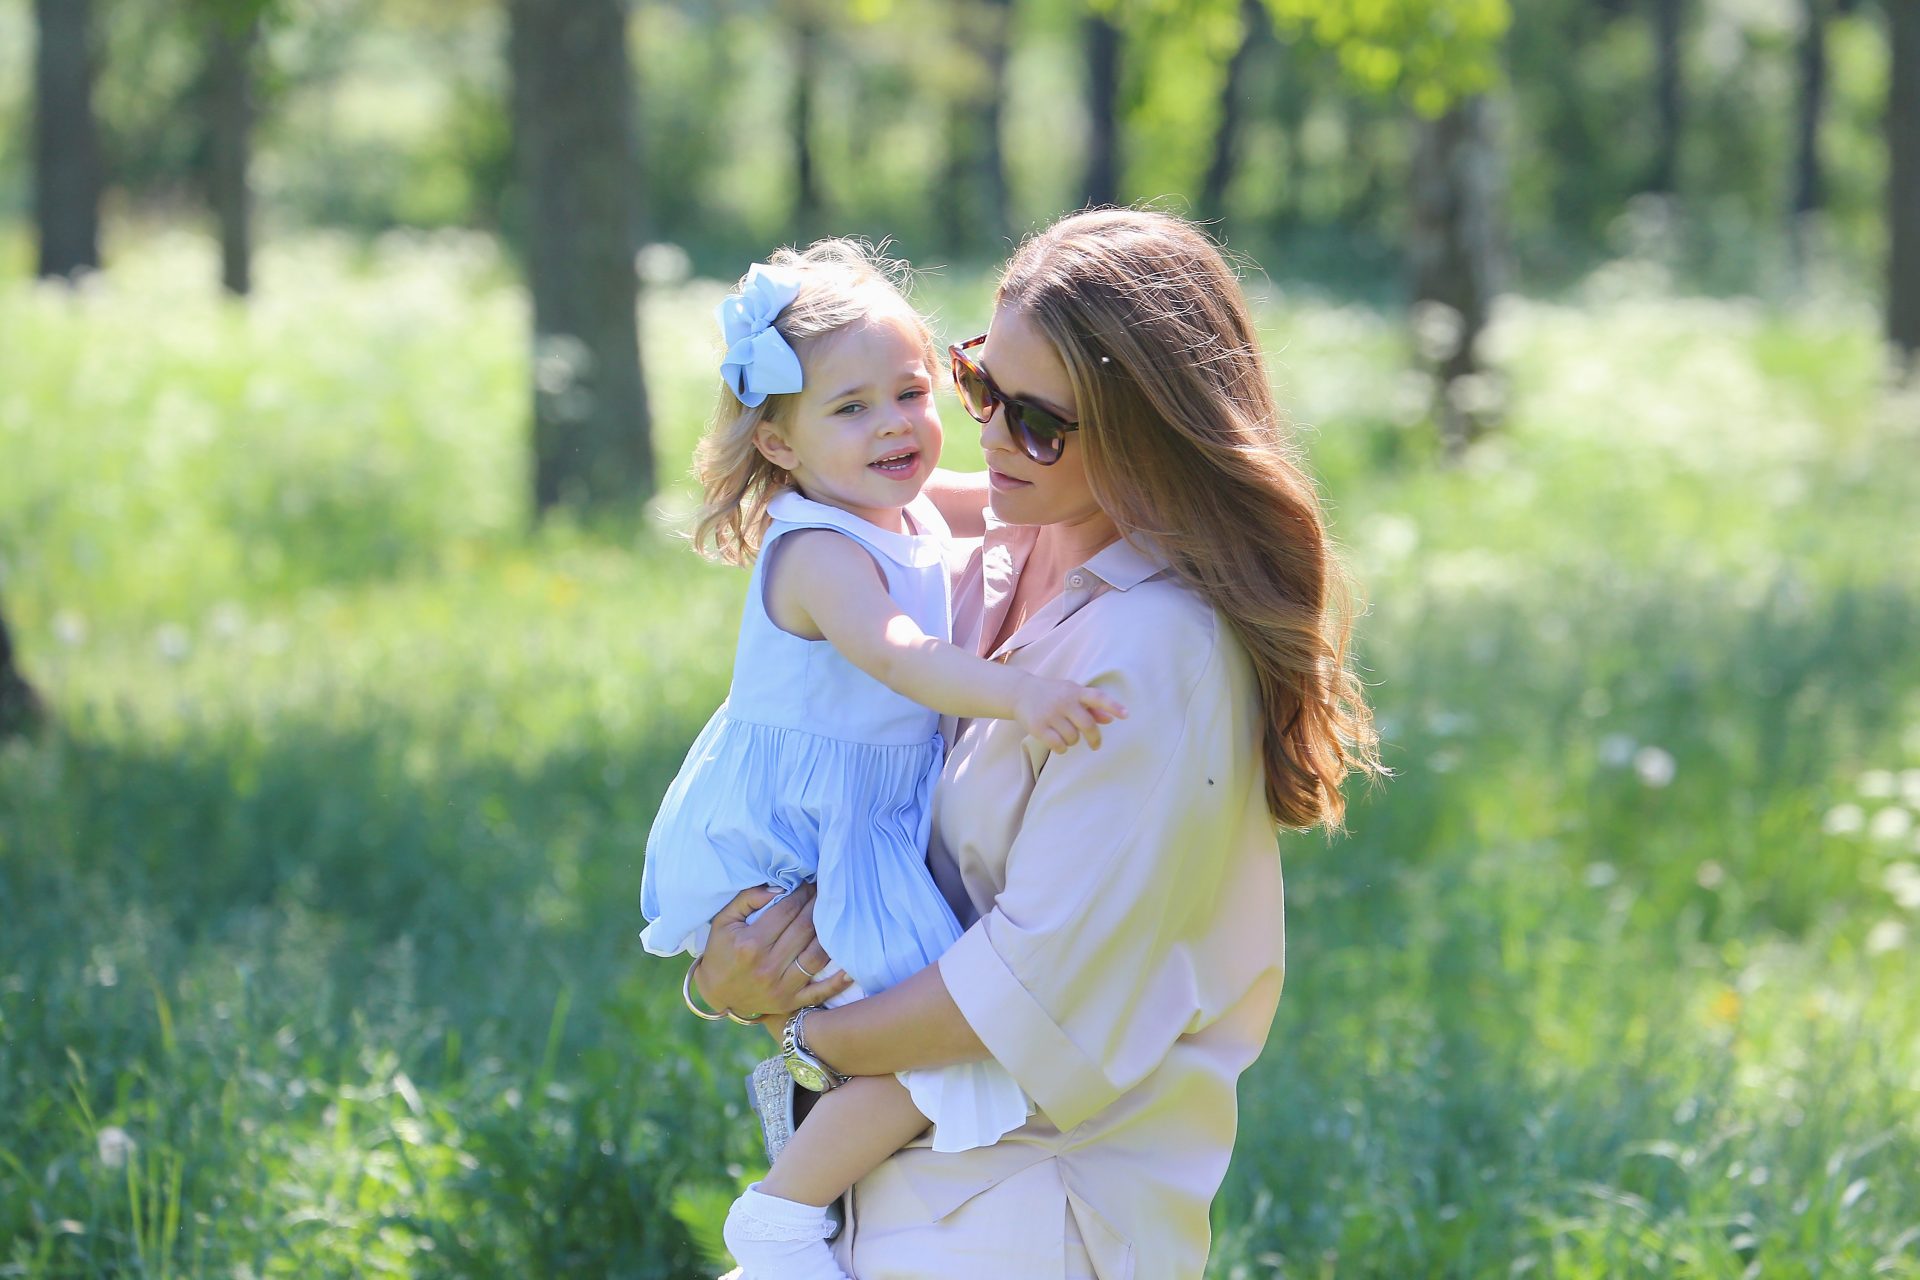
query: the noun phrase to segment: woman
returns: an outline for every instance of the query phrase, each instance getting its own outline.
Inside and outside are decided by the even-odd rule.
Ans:
[[[1068,216],[1026,243],[1005,270],[988,335],[955,349],[956,384],[970,412],[981,421],[991,502],[984,542],[956,583],[954,641],[1027,670],[1098,685],[1130,709],[1128,718],[1103,729],[1101,749],[1049,756],[1008,721],[947,724],[952,748],[936,795],[929,865],[967,931],[937,963],[878,996],[834,1009],[809,1009],[803,1033],[810,1054],[838,1074],[878,1074],[994,1057],[1038,1105],[1030,1122],[987,1149],[936,1154],[919,1139],[856,1186],[837,1257],[856,1280],[957,1277],[1199,1277],[1209,1249],[1208,1208],[1232,1154],[1236,1079],[1261,1051],[1284,975],[1282,892],[1274,828],[1340,823],[1344,775],[1377,768],[1369,717],[1345,658],[1344,594],[1314,490],[1280,424],[1243,296],[1217,248],[1189,223],[1163,214],[1107,209]],[[720,915],[695,979],[713,1007],[785,1014],[834,994],[800,894],[745,923],[772,893],[751,890]]]

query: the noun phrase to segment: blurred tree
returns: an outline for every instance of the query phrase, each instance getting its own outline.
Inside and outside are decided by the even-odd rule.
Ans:
[[[1227,189],[1233,175],[1243,122],[1243,105],[1248,95],[1249,70],[1256,53],[1265,47],[1269,38],[1270,24],[1264,0],[1240,0],[1241,37],[1229,59],[1221,87],[1211,156],[1202,184],[1198,208],[1208,217],[1223,216]]]
[[[1828,63],[1826,44],[1827,0],[1801,0],[1801,27],[1797,59],[1799,87],[1797,107],[1795,168],[1790,207],[1795,229],[1795,248],[1800,248],[1800,226],[1807,216],[1819,210],[1824,200],[1820,162],[1819,135],[1827,93]]]
[[[1657,144],[1652,168],[1645,185],[1647,191],[1672,195],[1677,189],[1680,148],[1684,125],[1683,49],[1683,0],[1651,0],[1653,30],[1656,58],[1655,95],[1657,107]]]
[[[1477,343],[1500,285],[1503,254],[1501,158],[1491,121],[1492,107],[1487,95],[1475,94],[1458,100],[1437,118],[1418,121],[1412,166],[1411,229],[1409,251],[1414,302],[1438,321],[1426,326],[1427,353],[1436,365],[1435,414],[1443,443],[1457,455],[1490,426],[1490,403],[1469,376],[1482,372]]]
[[[1409,180],[1412,198],[1407,252],[1416,314],[1447,317],[1444,325],[1432,325],[1445,339],[1428,352],[1436,367],[1436,417],[1445,443],[1455,453],[1490,426],[1492,406],[1483,379],[1467,380],[1480,370],[1479,339],[1500,282],[1505,234],[1502,206],[1504,177],[1493,129],[1489,93],[1501,80],[1498,54],[1511,17],[1502,0],[1269,0],[1276,20],[1335,50],[1351,78],[1362,86],[1404,98],[1418,114]]]
[[[636,224],[639,192],[625,4],[620,0],[508,0],[508,55],[516,164],[526,215],[526,258],[533,302],[533,490],[536,512],[564,503],[609,505],[650,498],[655,486],[650,419],[640,365],[637,329]]]
[[[950,252],[978,244],[1002,245],[1010,231],[1008,187],[1002,130],[1014,0],[956,0],[948,7],[956,56],[951,85],[946,92],[945,167],[935,202],[944,243]]]
[[[44,277],[70,277],[99,267],[99,207],[104,181],[93,98],[94,54],[91,0],[36,0],[35,204],[39,235],[39,274]]]
[[[1889,155],[1887,209],[1889,253],[1887,261],[1888,335],[1911,360],[1920,350],[1920,0],[1883,0],[1888,17],[1891,69],[1885,120],[1887,150]]]
[[[33,730],[44,717],[43,705],[35,691],[20,673],[16,665],[11,635],[5,619],[4,605],[0,602],[0,740]]]
[[[1119,94],[1123,35],[1119,24],[1102,11],[1090,11],[1083,20],[1087,82],[1088,145],[1082,189],[1083,205],[1115,205],[1119,200]]]
[[[823,209],[813,143],[815,94],[823,20],[813,0],[789,0],[787,7],[793,50],[793,95],[789,120],[792,127],[795,170],[792,220],[799,238],[812,239],[820,229]]]
[[[249,180],[251,141],[256,111],[253,67],[262,23],[277,0],[196,0],[197,17],[206,57],[200,95],[206,116],[206,196],[215,216],[221,250],[222,287],[240,298],[251,292],[252,202]]]

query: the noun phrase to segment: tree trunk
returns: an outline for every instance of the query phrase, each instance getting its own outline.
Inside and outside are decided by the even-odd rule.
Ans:
[[[34,0],[37,25],[35,134],[35,199],[39,236],[39,275],[70,278],[99,266],[99,208],[104,178],[92,98],[93,65],[91,41],[90,0]]]
[[[240,298],[250,293],[251,203],[248,177],[250,138],[254,117],[252,62],[259,32],[253,20],[236,29],[217,15],[212,23],[207,74],[210,152],[208,173],[209,199],[217,220],[221,248],[223,288]]]
[[[1085,18],[1085,32],[1088,84],[1089,144],[1083,188],[1083,203],[1088,206],[1117,204],[1119,200],[1118,172],[1119,162],[1118,100],[1122,35],[1117,27],[1106,18],[1096,13]]]
[[[516,167],[526,206],[527,257],[533,306],[534,498],[538,512],[563,502],[594,505],[643,501],[655,491],[649,415],[639,360],[636,311],[635,232],[639,184],[633,138],[633,86],[626,39],[626,7],[622,0],[509,0],[509,54]]]
[[[1264,41],[1269,30],[1268,14],[1264,0],[1241,0],[1242,33],[1240,42],[1229,60],[1219,100],[1218,117],[1211,159],[1203,181],[1199,208],[1207,217],[1223,216],[1226,193],[1233,174],[1242,121],[1247,74],[1255,52]]]
[[[1683,0],[1653,0],[1656,55],[1657,150],[1646,188],[1653,192],[1671,194],[1677,190],[1679,155],[1684,118],[1682,50]]]
[[[819,25],[812,13],[802,9],[796,17],[793,31],[795,58],[792,110],[791,114],[795,163],[795,196],[793,218],[804,237],[811,237],[820,226],[822,206],[812,145],[815,82],[818,70]]]
[[[1824,205],[1824,187],[1820,162],[1819,135],[1827,94],[1826,5],[1823,0],[1802,0],[1802,30],[1798,56],[1800,82],[1796,136],[1796,166],[1791,211],[1796,222]]]
[[[1885,124],[1889,159],[1888,221],[1890,250],[1888,265],[1888,335],[1911,361],[1920,351],[1920,0],[1888,0],[1891,72]]]
[[[954,44],[977,59],[978,80],[968,79],[960,90],[950,95],[947,103],[945,172],[936,199],[943,239],[950,253],[987,243],[1003,251],[1010,227],[1008,189],[1001,136],[1011,20],[1011,0],[977,0],[971,5],[956,6],[952,12]]]
[[[44,715],[43,707],[36,693],[19,672],[16,664],[11,636],[4,615],[4,608],[0,606],[0,740],[30,731],[38,726]]]
[[[1478,391],[1485,383],[1467,384],[1461,380],[1480,371],[1477,344],[1499,286],[1503,229],[1500,209],[1503,182],[1489,99],[1481,95],[1463,99],[1438,119],[1418,122],[1412,168],[1411,239],[1412,294],[1416,305],[1444,321],[1434,327],[1447,335],[1429,355],[1436,369],[1436,414],[1446,446],[1456,454],[1491,427],[1493,412]]]

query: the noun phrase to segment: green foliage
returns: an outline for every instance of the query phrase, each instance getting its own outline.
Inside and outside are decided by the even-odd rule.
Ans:
[[[523,311],[488,243],[471,237],[273,240],[248,310],[215,297],[209,245],[171,235],[126,245],[113,272],[77,295],[18,282],[0,288],[0,568],[24,663],[59,715],[57,732],[0,751],[0,1268],[25,1280],[109,1275],[681,1277],[706,1274],[719,1205],[762,1159],[740,1081],[765,1040],[679,1009],[679,966],[640,954],[634,901],[647,823],[686,746],[726,689],[742,575],[703,564],[646,519],[622,531],[549,527],[523,541]],[[1920,870],[1920,550],[1908,530],[1919,407],[1883,389],[1872,308],[1824,296],[1794,311],[1675,295],[1655,264],[1629,261],[1590,277],[1570,301],[1504,303],[1486,338],[1507,379],[1511,431],[1456,470],[1438,468],[1400,317],[1255,285],[1266,348],[1369,600],[1358,638],[1397,778],[1356,802],[1345,839],[1287,838],[1292,973],[1271,1044],[1242,1084],[1241,1138],[1216,1210],[1215,1276],[1917,1274]],[[645,317],[666,473],[681,472],[711,395],[711,280],[653,292]],[[954,272],[925,291],[951,338],[985,318],[986,280]],[[978,464],[962,414],[948,413],[950,461]]]
[[[1247,64],[1241,135],[1220,226],[1238,245],[1354,296],[1390,296],[1399,289],[1412,109],[1434,111],[1461,93],[1496,90],[1517,277],[1540,289],[1565,286],[1611,255],[1661,257],[1695,288],[1781,296],[1822,271],[1875,279],[1884,246],[1885,24],[1873,5],[1829,18],[1830,100],[1822,137],[1827,206],[1799,236],[1805,262],[1790,254],[1787,207],[1797,86],[1797,9],[1729,0],[1689,4],[1682,41],[1685,117],[1675,197],[1657,206],[1642,198],[1658,141],[1653,26],[1645,6],[1565,0],[1261,0],[1274,28]],[[730,276],[773,245],[828,230],[894,237],[917,259],[986,266],[1005,249],[973,190],[948,190],[949,155],[986,94],[986,60],[970,37],[989,26],[979,0],[903,0],[815,8],[822,27],[813,144],[822,226],[794,222],[794,8],[764,0],[635,0],[630,33],[644,202],[641,239],[679,245],[702,273]],[[304,6],[274,2],[255,59],[261,102],[253,172],[261,236],[316,225],[370,237],[397,226],[515,231],[501,6],[479,0],[344,0]],[[102,61],[96,97],[112,181],[106,248],[110,261],[121,214],[197,207],[207,152],[202,85],[209,6],[257,7],[263,0],[124,1],[97,7]],[[1194,207],[1212,150],[1226,63],[1247,33],[1241,0],[1103,0],[1122,30],[1121,196]],[[1089,128],[1081,31],[1087,0],[1019,0],[1014,4],[1001,136],[1015,235],[1077,205]],[[31,13],[0,6],[0,221],[30,215]]]
[[[1491,89],[1500,79],[1500,43],[1512,18],[1506,0],[1266,0],[1276,22],[1335,51],[1343,68],[1354,81],[1372,92],[1401,94],[1424,115],[1437,116],[1453,98]]]

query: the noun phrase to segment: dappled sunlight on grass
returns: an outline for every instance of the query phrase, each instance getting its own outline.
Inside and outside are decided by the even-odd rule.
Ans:
[[[667,495],[648,513],[526,532],[524,309],[490,243],[464,235],[275,242],[251,306],[219,303],[205,244],[161,233],[120,247],[112,272],[75,296],[18,282],[0,288],[0,559],[9,622],[59,727],[0,751],[0,1275],[700,1275],[691,1221],[760,1159],[738,1082],[763,1040],[679,1009],[679,966],[640,955],[635,897],[647,824],[687,745],[726,690],[744,575],[701,563],[664,527],[687,505],[687,456],[711,405],[711,280],[656,289],[641,317]],[[1346,838],[1286,836],[1291,976],[1271,1045],[1242,1085],[1242,1137],[1215,1215],[1217,1276],[1920,1274],[1920,969],[1920,542],[1910,537],[1920,392],[1886,388],[1872,313],[1840,299],[1787,315],[1744,302],[1671,298],[1633,266],[1610,269],[1572,301],[1509,300],[1492,327],[1509,427],[1457,467],[1439,464],[1401,318],[1277,291],[1260,310],[1276,373],[1369,602],[1357,638],[1396,778],[1355,798]],[[987,281],[931,278],[922,289],[949,341],[986,321]],[[950,459],[977,459],[971,426],[949,411]]]

